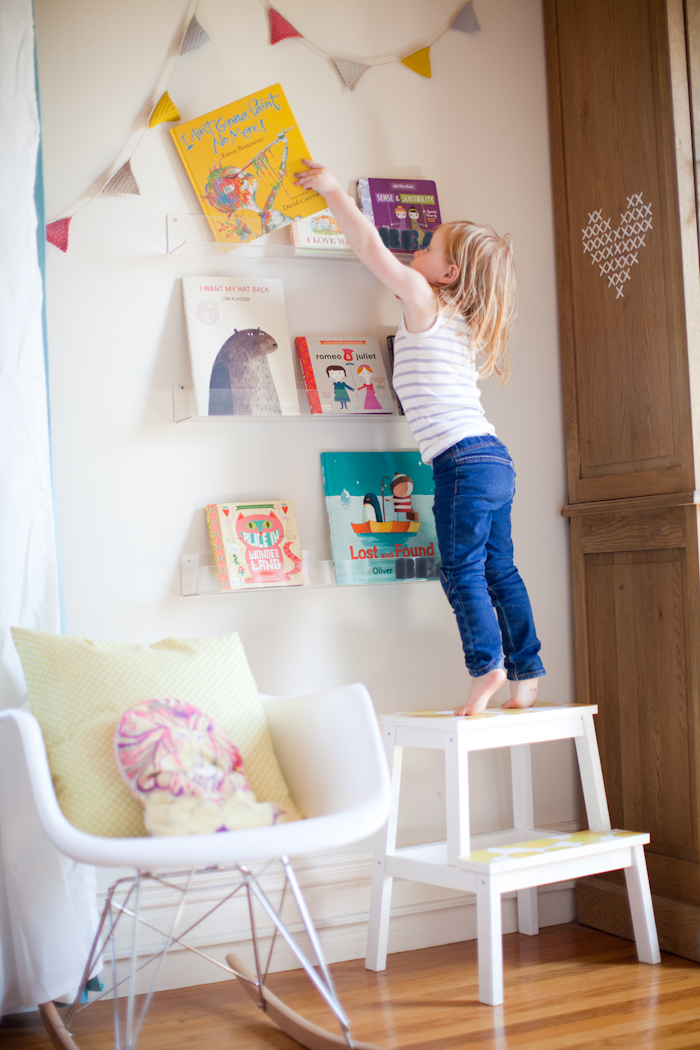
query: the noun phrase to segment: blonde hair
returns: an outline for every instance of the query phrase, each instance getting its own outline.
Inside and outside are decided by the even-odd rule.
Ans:
[[[507,381],[510,369],[509,350],[511,330],[517,311],[517,303],[512,239],[508,233],[501,237],[490,227],[466,221],[442,224],[444,254],[449,264],[457,265],[457,274],[451,282],[435,286],[441,306],[462,315],[469,325],[473,345],[481,358],[480,373],[481,377],[500,376],[501,385]]]

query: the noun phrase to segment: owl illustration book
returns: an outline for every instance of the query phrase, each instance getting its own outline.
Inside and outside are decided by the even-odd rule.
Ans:
[[[244,588],[297,585],[304,584],[303,559],[293,509],[289,502],[275,500],[267,502],[210,504],[205,508],[220,590],[225,591]]]

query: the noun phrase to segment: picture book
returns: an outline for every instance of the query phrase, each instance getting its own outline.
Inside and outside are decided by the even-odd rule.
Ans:
[[[295,343],[304,378],[311,414],[334,413],[357,414],[393,414],[395,409],[389,377],[390,369],[375,337],[354,337],[350,338],[298,336]]]
[[[276,279],[218,276],[209,277],[190,276],[182,278],[186,322],[192,370],[196,415],[289,415],[300,414],[290,337],[288,331],[282,280]]]
[[[324,488],[337,584],[365,584],[416,579],[429,580],[439,578],[440,560],[433,511],[434,490],[432,468],[422,462],[419,451],[321,452]]]
[[[423,180],[360,178],[358,182],[358,199],[363,213],[376,227],[385,245],[393,252],[411,252],[428,246],[435,227],[440,226],[441,220],[436,186],[433,181]]]
[[[347,254],[352,254],[352,250],[330,210],[325,210],[307,218],[299,218],[292,223],[291,230],[293,243],[297,249],[304,250],[310,249],[335,251]]]
[[[311,156],[280,84],[274,84],[195,119],[179,125],[170,132],[202,208],[209,221],[216,241],[233,245],[245,243],[286,225],[299,217],[307,217],[325,207],[325,200],[315,192],[294,185],[294,174],[302,168],[301,159]]]
[[[207,505],[206,514],[220,591],[231,591],[235,589],[301,585],[305,582],[300,544],[293,509],[289,502],[272,500],[257,502],[233,502]]]

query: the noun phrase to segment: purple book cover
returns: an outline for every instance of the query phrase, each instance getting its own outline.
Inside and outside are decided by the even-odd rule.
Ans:
[[[385,245],[393,252],[411,252],[428,246],[434,230],[441,222],[439,206],[435,182],[427,180],[358,178],[358,198],[363,213],[377,229]]]

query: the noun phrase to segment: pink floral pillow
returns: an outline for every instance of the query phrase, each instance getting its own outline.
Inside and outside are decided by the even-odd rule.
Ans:
[[[215,723],[191,704],[175,699],[149,699],[123,713],[113,739],[117,764],[130,790],[143,805],[146,828],[152,835],[190,835],[232,830],[273,824],[285,819],[283,811],[271,802],[258,802],[246,779],[242,759],[237,747]]]

